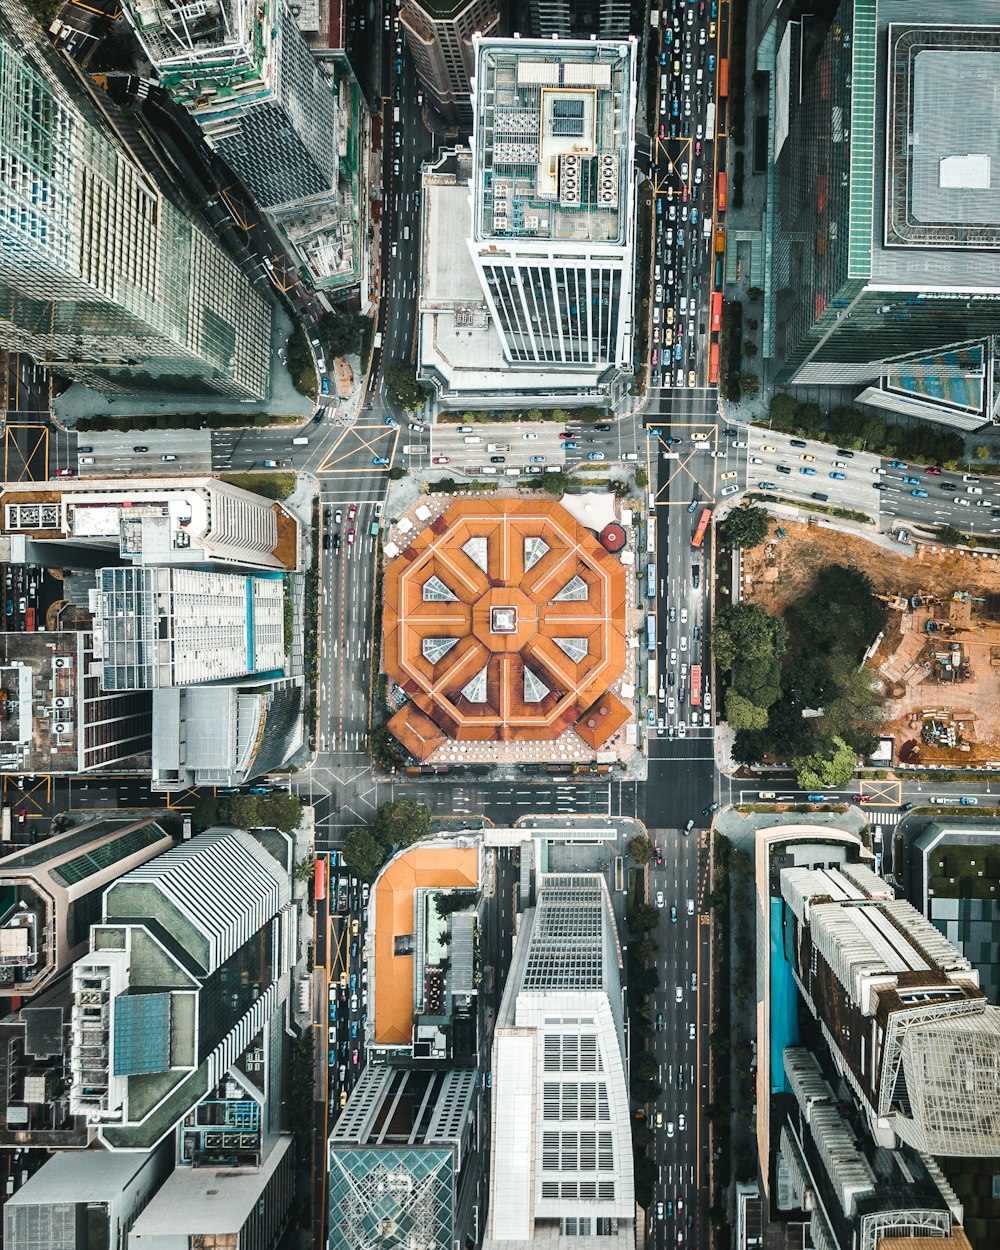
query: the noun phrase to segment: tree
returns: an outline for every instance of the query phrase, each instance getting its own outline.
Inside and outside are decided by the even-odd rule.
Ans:
[[[628,850],[633,859],[640,864],[646,864],[651,860],[655,852],[655,845],[647,836],[640,834],[631,838],[628,843]]]
[[[560,496],[566,493],[569,483],[568,476],[562,471],[550,473],[546,472],[541,479],[540,484],[542,489],[548,493],[553,495]]]
[[[817,790],[828,786],[835,787],[843,786],[853,775],[857,764],[856,752],[838,735],[821,735],[814,749],[810,754],[793,758],[792,763],[796,771],[797,783],[800,788],[808,790]]]
[[[535,422],[543,420],[543,413],[541,409],[537,408],[531,408],[527,414],[527,418],[531,421]]]
[[[638,1081],[652,1080],[659,1074],[659,1061],[647,1050],[642,1050],[632,1056],[631,1070],[632,1076]]]
[[[360,315],[340,310],[335,310],[322,313],[317,323],[317,330],[330,356],[336,357],[357,354],[361,351],[362,334],[368,323],[368,319]]]
[[[838,650],[859,661],[876,634],[885,627],[888,617],[888,607],[874,595],[874,588],[869,578],[859,570],[839,565],[830,565],[819,570],[808,594],[790,606],[786,614],[789,628],[796,639],[815,653],[827,653]]]
[[[975,457],[982,462],[987,462],[990,458],[990,451],[988,446],[980,445],[975,448]]]
[[[631,487],[628,482],[620,479],[614,479],[609,484],[609,491],[617,498],[626,498],[631,492]]]
[[[399,480],[407,475],[407,471],[403,466],[395,465],[389,469],[388,476],[390,480]]]
[[[654,959],[660,948],[658,943],[653,938],[646,936],[637,943],[633,944],[631,949],[638,961],[645,965],[651,963]]]
[[[773,424],[779,428],[784,428],[786,424],[790,423],[796,413],[797,403],[793,397],[784,393],[777,393],[772,397],[769,408],[769,414]]]
[[[742,373],[739,378],[739,389],[741,396],[749,398],[755,396],[759,393],[760,387],[759,377],[752,373]]]
[[[640,999],[655,992],[659,986],[661,978],[658,970],[654,965],[636,966],[633,960],[629,979],[630,987],[633,987]]]
[[[869,740],[876,736],[881,722],[882,696],[873,672],[838,650],[829,658],[828,673],[835,692],[824,704],[823,731],[839,735],[860,753],[869,754]]]
[[[355,827],[348,832],[344,839],[341,850],[344,865],[356,876],[363,881],[371,882],[378,872],[384,858],[383,847],[370,828],[364,827]]]
[[[726,606],[718,614],[712,633],[712,645],[714,656],[723,669],[731,668],[736,658],[749,659],[783,655],[787,645],[787,630],[781,618],[771,617],[760,605],[741,603]]]
[[[752,301],[760,300],[763,297],[764,293],[763,289],[755,286],[752,286],[747,289],[747,297]]]
[[[941,541],[950,544],[963,544],[965,541],[965,535],[955,526],[949,524],[940,526],[938,530],[938,535]]]
[[[769,532],[770,522],[767,514],[762,508],[746,505],[735,509],[723,520],[719,527],[724,540],[732,547],[738,546],[752,548],[759,546],[766,540]]]
[[[390,364],[386,372],[386,382],[390,393],[401,408],[412,411],[424,403],[428,394],[417,381],[414,367],[401,359]]]
[[[638,489],[643,490],[648,487],[649,481],[647,470],[642,467],[635,469],[635,482]]]
[[[403,799],[387,802],[379,807],[372,829],[374,834],[387,853],[394,846],[407,846],[429,834],[431,830],[432,816],[430,808],[413,800]]]
[[[732,728],[738,730],[761,730],[767,727],[768,719],[768,713],[766,709],[757,706],[731,688],[726,694],[726,719]]]
[[[654,929],[660,922],[660,912],[658,908],[647,904],[640,903],[628,908],[626,915],[627,927],[634,933],[639,933]]]
[[[758,351],[758,346],[753,340],[745,340],[743,343],[743,353],[748,357],[752,357],[756,355]]]
[[[760,708],[769,708],[781,697],[782,691],[781,681],[782,673],[780,661],[773,656],[745,660],[737,659],[733,667],[733,684],[735,691]]]

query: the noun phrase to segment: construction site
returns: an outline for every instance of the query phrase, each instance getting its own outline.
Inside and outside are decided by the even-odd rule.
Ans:
[[[1000,767],[1000,563],[995,552],[970,553],[934,544],[917,543],[898,554],[858,536],[813,525],[782,521],[762,547],[743,553],[742,596],[778,615],[803,594],[822,567],[840,563],[863,571],[891,610],[884,633],[874,641],[865,661],[881,680],[885,695],[883,735],[894,740],[894,763],[941,768]]]

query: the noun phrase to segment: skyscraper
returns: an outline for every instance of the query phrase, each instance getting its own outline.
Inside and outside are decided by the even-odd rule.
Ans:
[[[110,394],[155,387],[186,394],[214,391],[239,399],[260,400],[268,394],[270,309],[236,265],[201,227],[188,220],[139,162],[115,128],[114,118],[87,79],[48,46],[36,21],[14,0],[0,0],[0,70],[5,106],[0,112],[0,149],[5,157],[0,174],[0,330],[6,346],[27,352],[56,371]]]
[[[582,384],[614,393],[631,373],[633,322],[635,39],[617,42],[477,39],[471,235],[469,247],[492,322],[511,370],[544,366],[547,372],[575,376]]]
[[[588,38],[592,35],[602,39],[627,38],[631,31],[641,27],[633,25],[633,6],[630,0],[530,0],[530,11],[533,35],[542,38],[558,37],[565,38]],[[644,18],[647,10],[643,7],[637,17]]]
[[[353,82],[345,63],[315,60],[285,0],[211,0],[190,7],[165,0],[130,0],[123,8],[165,89],[201,125],[206,139],[239,177],[297,251],[319,285],[344,286],[359,280],[361,240],[356,239],[358,202],[347,177],[341,186],[341,153],[347,154],[354,111],[350,98]]]
[[[917,3],[903,0],[842,0],[825,26],[814,18],[787,21],[776,43],[772,119],[773,195],[767,220],[769,260],[765,270],[765,354],[776,359],[779,381],[834,385],[878,382],[886,371],[907,376],[888,408],[929,402],[940,380],[944,399],[952,381],[967,410],[953,422],[973,428],[984,420],[975,396],[985,385],[977,341],[1000,332],[1000,214],[990,172],[1000,158],[993,101],[1000,82],[1000,29],[991,6]],[[906,368],[890,371],[890,362],[906,359]]]
[[[453,0],[437,3],[432,0],[405,0],[400,10],[400,24],[406,32],[408,44],[419,76],[425,88],[433,96],[441,115],[448,124],[466,131],[471,128],[472,110],[470,82],[474,69],[474,33],[489,36],[499,34],[501,17],[495,0]]]

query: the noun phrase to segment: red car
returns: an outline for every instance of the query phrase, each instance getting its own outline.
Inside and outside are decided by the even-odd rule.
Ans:
[[[354,545],[356,536],[356,531],[354,527],[350,527],[348,531],[347,536],[348,545]]]
[[[571,432],[565,431],[560,431],[558,435],[560,440],[570,440],[574,438],[574,436]]]
[[[929,466],[925,468],[925,473],[932,475],[938,476],[941,474],[941,470],[938,468],[933,466]]]
[[[869,796],[858,793],[852,794],[852,802],[860,804],[865,803],[869,801]]]
[[[16,815],[17,825],[24,825],[26,820],[26,809],[21,809],[17,811]]]
[[[359,1049],[355,1048],[352,1053],[352,1066],[359,1066]]]
[[[450,458],[447,456],[437,456],[433,458],[433,464],[446,464],[450,462]]]
[[[681,197],[682,202],[686,203],[689,197],[688,192],[687,186],[682,186]]]
[[[660,846],[655,847],[656,862],[658,866],[662,866],[663,862],[662,852]]]
[[[56,476],[63,477],[73,476],[75,471],[71,468],[61,468],[56,471]]]
[[[349,506],[348,515],[348,521],[352,521],[356,517],[357,511],[357,503],[353,503]]]
[[[659,135],[660,139],[665,138],[665,126],[661,123],[659,127]]]

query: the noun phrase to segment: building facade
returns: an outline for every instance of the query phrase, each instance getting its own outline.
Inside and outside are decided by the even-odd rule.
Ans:
[[[471,78],[474,72],[474,52],[473,37],[477,33],[487,37],[500,34],[501,14],[495,0],[452,0],[437,4],[431,0],[406,0],[400,10],[400,24],[406,33],[408,46],[422,84],[433,98],[438,111],[447,124],[466,133],[472,128]]]
[[[104,895],[102,919],[92,926],[89,951],[74,964],[70,1105],[74,1113],[85,1115],[104,1144],[112,1149],[147,1150],[155,1146],[253,1050],[268,1060],[271,1029],[280,1026],[295,948],[295,918],[291,895],[292,849],[290,839],[272,829],[255,836],[233,829],[217,829],[202,834],[114,882]]]
[[[355,239],[358,214],[357,182],[341,172],[341,155],[349,152],[351,124],[356,122],[356,85],[345,64],[314,59],[288,4],[281,0],[253,3],[249,0],[217,0],[189,11],[162,0],[125,5],[125,12],[166,91],[196,119],[209,143],[240,178],[307,265],[317,286],[350,286],[359,280],[361,239]]]
[[[611,393],[632,372],[633,311],[635,75],[635,39],[617,42],[477,39],[474,93],[472,225],[469,247],[492,322],[511,370],[543,367],[554,374],[568,372],[582,383]]]
[[[5,900],[0,918],[0,998],[34,996],[57,980],[88,948],[91,925],[100,919],[102,894],[114,879],[172,848],[173,839],[159,824],[150,820],[107,819],[92,821],[0,859],[0,896]]]
[[[530,0],[530,15],[533,35],[540,38],[589,38],[593,36],[603,39],[626,38],[634,31],[640,29],[646,12],[642,9],[636,10],[630,0]]]
[[[506,1243],[549,1245],[561,1237],[600,1237],[602,1246],[634,1247],[636,1210],[632,1167],[631,1122],[620,971],[622,958],[611,901],[604,878],[596,874],[539,874],[536,906],[524,912],[494,1032],[490,1198],[484,1250],[501,1250]]]
[[[776,360],[778,381],[838,385],[875,383],[920,407],[938,395],[955,403],[937,405],[938,418],[971,429],[982,423],[984,369],[981,342],[1000,330],[1000,228],[988,171],[999,155],[991,122],[1000,28],[988,11],[957,3],[915,4],[900,0],[842,0],[830,19],[777,18],[773,29],[771,171],[773,193],[768,219],[764,352]],[[876,386],[866,400],[891,408]]]
[[[51,567],[98,568],[114,560],[140,565],[234,568],[267,571],[293,571],[299,564],[298,525],[293,515],[281,505],[214,477],[98,480],[42,488],[36,483],[6,483],[0,498],[0,531],[22,552],[38,553],[37,561]]]
[[[0,117],[0,146],[10,157],[0,187],[0,328],[6,347],[26,352],[56,371],[109,394],[156,388],[186,395],[215,392],[240,400],[262,400],[269,394],[270,309],[238,267],[206,232],[185,217],[128,148],[105,102],[68,60],[54,53],[38,24],[16,0],[5,0],[0,9],[0,71],[10,105]]]
[[[279,575],[257,576],[206,570],[130,566],[100,569],[93,599],[95,648],[101,667],[104,690],[140,690],[210,683],[258,675],[270,678],[285,674],[284,618],[285,582]]]

